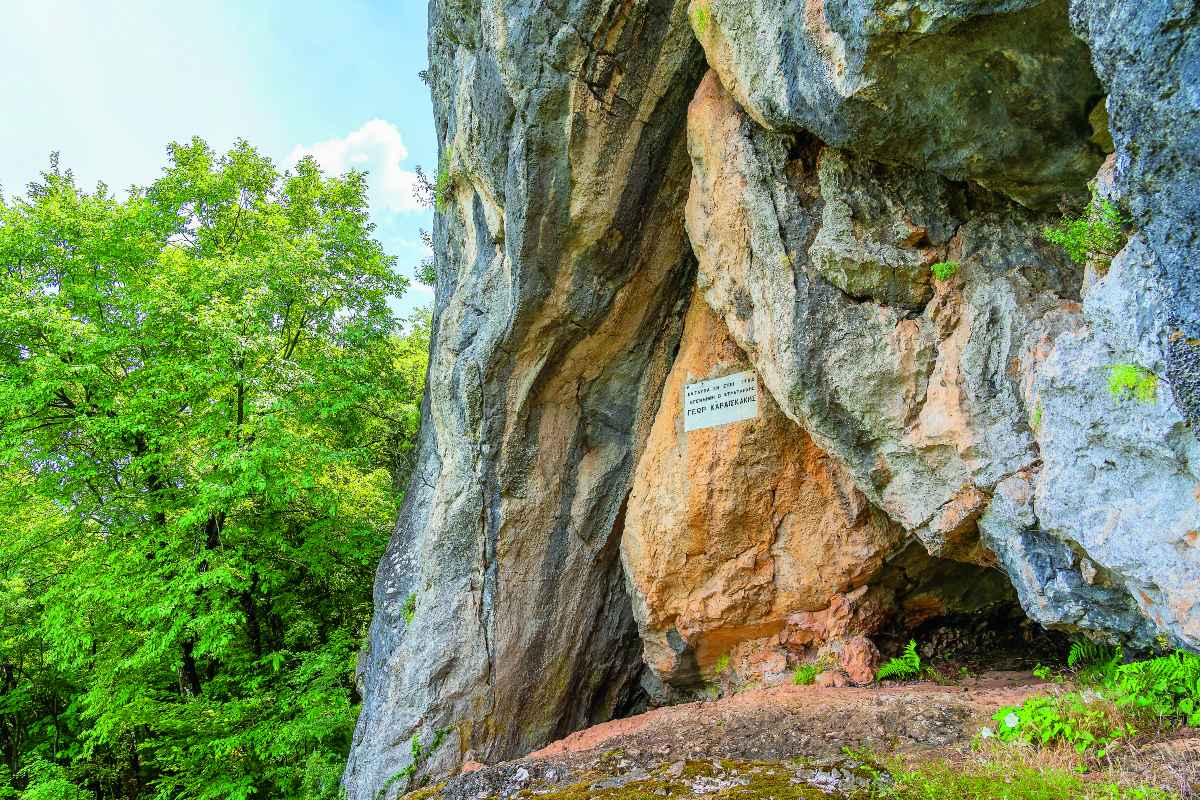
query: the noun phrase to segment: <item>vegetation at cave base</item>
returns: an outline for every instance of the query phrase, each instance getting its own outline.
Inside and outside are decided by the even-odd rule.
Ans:
[[[1103,758],[1115,743],[1142,734],[1160,734],[1180,726],[1200,726],[1200,656],[1179,650],[1163,655],[1123,663],[1123,648],[1082,641],[1072,645],[1067,665],[1075,670],[1074,678],[1083,690],[1029,698],[1020,705],[1001,708],[993,717],[996,722],[995,735],[1002,741],[1042,745],[1069,745],[1079,752]]]
[[[806,770],[802,761],[690,761],[671,768],[664,766],[641,778],[609,787],[598,773],[572,785],[527,788],[514,796],[523,800],[640,800],[657,797],[678,798],[702,796],[716,800],[976,800],[991,798],[1014,800],[1169,800],[1174,796],[1157,788],[1124,784],[1102,778],[1090,778],[1062,767],[1023,764],[1014,758],[984,756],[968,758],[959,763],[945,759],[926,759],[921,764],[907,765],[897,758],[876,764],[852,760],[842,766],[816,770],[834,784],[854,784],[827,789],[796,777]],[[404,795],[404,800],[433,800],[441,795],[442,785]]]
[[[882,681],[889,678],[901,679],[914,678],[920,675],[923,670],[922,661],[917,651],[917,645],[915,640],[910,640],[899,656],[891,659],[879,667],[876,674],[876,681]]]
[[[428,315],[401,324],[387,304],[406,289],[368,223],[364,174],[325,177],[310,159],[285,174],[243,141],[222,157],[197,140],[169,147],[170,161],[159,180],[120,199],[102,185],[85,192],[55,160],[24,197],[0,201],[0,512],[7,525],[0,541],[0,798],[333,798],[358,710],[352,667],[371,612],[370,586],[411,464],[429,341]]]

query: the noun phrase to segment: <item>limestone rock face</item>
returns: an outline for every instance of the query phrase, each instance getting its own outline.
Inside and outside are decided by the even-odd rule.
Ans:
[[[867,497],[907,529],[918,531],[934,556],[970,552],[971,542],[962,541],[998,479],[1031,465],[1037,456],[1013,365],[1027,338],[1076,305],[1079,272],[1037,235],[1046,219],[984,191],[909,169],[873,165],[840,151],[760,129],[710,72],[693,100],[689,117],[689,147],[693,161],[692,186],[687,205],[687,226],[700,263],[698,282],[710,306],[720,314],[786,415],[809,431],[819,446],[843,463]],[[838,221],[827,231],[830,205],[869,209],[874,205],[893,208],[892,216],[929,233],[909,236],[908,251],[925,260],[950,257],[960,265],[957,276],[934,287],[921,312],[851,296],[830,283],[814,260],[823,258],[830,240],[848,240],[846,224]],[[842,247],[846,253],[877,247],[868,235]],[[848,190],[845,181],[821,180],[830,171],[859,176]],[[884,279],[874,294],[887,295],[890,279]],[[870,264],[864,274],[881,274]]]
[[[1052,204],[1062,192],[1081,194],[1103,155],[1090,141],[1089,113],[1103,92],[1091,67],[1086,46],[1070,33],[1065,0],[904,0],[692,0],[692,19],[709,61],[733,96],[762,127],[778,131],[809,131],[829,145],[847,148],[879,160],[907,163],[948,176],[971,179],[1032,206]]]
[[[430,9],[431,79],[446,182],[434,229],[438,268],[434,331],[418,463],[396,530],[378,571],[370,639],[360,670],[363,704],[344,781],[351,800],[390,798],[405,789],[402,771],[413,764],[413,740],[423,747],[442,742],[415,765],[419,773],[444,773],[470,758],[488,762],[519,755],[580,727],[609,718],[631,702],[641,668],[641,649],[618,559],[623,506],[678,335],[693,266],[679,214],[686,193],[685,108],[700,75],[700,56],[681,4],[655,0],[635,5],[583,1],[539,9],[459,0],[434,0]]]
[[[1118,192],[1127,202],[1153,256],[1149,266],[1156,274],[1159,288],[1151,304],[1166,312],[1166,372],[1183,415],[1200,425],[1200,239],[1195,232],[1200,229],[1200,113],[1200,31],[1195,4],[1186,0],[1165,0],[1161,2],[1125,2],[1121,0],[1072,0],[1070,8],[1074,30],[1089,44],[1097,71],[1108,90],[1107,111],[1116,151],[1116,181]]]
[[[648,664],[665,683],[685,687],[710,673],[715,661],[732,655],[739,677],[779,677],[790,666],[779,644],[793,614],[826,610],[834,599],[868,584],[904,537],[903,531],[870,506],[841,467],[817,448],[805,432],[780,412],[769,393],[760,392],[758,419],[684,433],[682,395],[685,384],[752,368],[724,326],[698,294],[687,311],[682,344],[666,383],[661,406],[634,477],[621,549]]]
[[[1200,201],[1200,25],[1190,0],[1068,0],[1028,0],[609,0],[507,5],[488,0],[430,0],[430,79],[441,151],[434,239],[438,270],[433,338],[417,467],[375,583],[375,614],[358,675],[364,702],[344,780],[350,800],[392,800],[416,776],[518,756],[569,732],[635,708],[647,687],[692,685],[726,654],[740,674],[777,679],[798,661],[823,664],[831,681],[867,678],[878,654],[865,636],[1004,601],[1014,589],[1028,615],[1049,626],[1200,648]],[[1083,272],[1041,236],[1060,198],[1077,211],[1106,152],[1100,190],[1133,211],[1132,238],[1108,269]],[[686,382],[747,369],[761,379],[759,419],[680,435],[680,393]],[[1151,398],[1114,397],[1106,383],[1114,364],[1134,364],[1158,380]],[[956,262],[951,278],[931,278],[935,261]]]
[[[691,103],[688,140],[694,166],[686,223],[699,260],[698,284],[785,414],[809,431],[817,445],[844,466],[868,499],[917,536],[934,556],[1004,567],[1034,619],[1064,628],[1121,632],[1145,643],[1156,633],[1196,648],[1198,587],[1197,548],[1190,543],[1200,525],[1196,436],[1187,430],[1166,380],[1153,404],[1113,398],[1106,384],[1109,366],[1132,362],[1164,375],[1170,311],[1154,301],[1163,292],[1142,235],[1136,236],[1079,303],[1082,275],[1039,237],[1046,219],[969,185],[862,162],[849,171],[842,164],[857,158],[799,137],[762,130],[710,72]],[[931,232],[909,244],[957,261],[958,274],[936,284],[922,308],[887,303],[891,278],[877,280],[875,291],[852,293],[820,264],[831,238],[846,241],[843,252],[872,250],[880,219],[900,219]],[[836,204],[852,209],[894,209],[856,225],[827,210]],[[881,274],[869,265],[862,279]],[[842,180],[823,180],[832,168]]]

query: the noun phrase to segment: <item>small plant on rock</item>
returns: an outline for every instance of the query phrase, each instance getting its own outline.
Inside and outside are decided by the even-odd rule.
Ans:
[[[1131,396],[1144,403],[1154,403],[1157,395],[1158,376],[1136,364],[1115,364],[1109,367],[1108,374],[1108,388],[1114,399],[1120,400]]]
[[[697,5],[692,13],[691,17],[694,30],[698,36],[704,36],[708,28],[710,21],[710,12],[704,5]]]
[[[1039,432],[1041,425],[1044,410],[1042,405],[1038,402],[1030,418],[1030,429],[1035,433]]]
[[[411,624],[415,616],[417,604],[417,598],[415,593],[410,593],[405,600],[404,609],[404,614],[405,624],[407,625]]]
[[[450,192],[453,186],[453,178],[447,165],[443,164],[439,168],[434,187],[435,207],[440,211],[444,211],[449,201]]]
[[[957,272],[959,268],[958,262],[946,260],[948,261],[940,261],[932,264],[930,268],[933,275],[938,281],[945,281],[953,277]]]
[[[1047,240],[1064,248],[1073,262],[1084,263],[1091,258],[1104,270],[1124,245],[1127,238],[1122,228],[1130,222],[1113,203],[1093,193],[1092,199],[1079,217],[1064,215],[1060,222],[1044,229],[1044,235]]]
[[[434,205],[437,211],[444,211],[448,205],[453,188],[459,173],[450,166],[454,159],[454,149],[449,146],[439,164],[439,168],[432,189]]]
[[[823,669],[820,663],[816,664],[802,664],[796,667],[792,677],[792,681],[794,685],[810,685],[814,683],[816,675]]]
[[[911,639],[902,652],[900,656],[893,658],[881,666],[876,673],[876,680],[880,681],[890,678],[904,679],[918,677],[921,673],[923,668],[922,661],[917,651],[917,643]]]

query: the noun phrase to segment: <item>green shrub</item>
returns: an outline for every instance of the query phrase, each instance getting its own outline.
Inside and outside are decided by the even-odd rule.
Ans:
[[[1093,749],[1102,758],[1111,742],[1133,733],[1134,729],[1123,721],[1113,704],[1094,692],[1089,695],[1073,692],[1056,696],[1038,696],[1030,698],[1020,705],[1001,708],[993,717],[997,724],[995,735],[1002,741],[1021,741],[1044,745],[1061,742],[1071,745],[1079,754]]]
[[[1168,655],[1122,665],[1116,669],[1115,692],[1117,705],[1147,713],[1156,719],[1193,726],[1200,726],[1200,657],[1184,651],[1177,651]]]
[[[875,680],[880,681],[890,678],[911,678],[920,675],[922,671],[922,662],[917,650],[916,640],[910,640],[904,649],[901,655],[888,661],[878,669]]]
[[[453,187],[453,178],[447,165],[443,164],[439,168],[434,187],[435,207],[440,211],[444,211],[449,200],[450,192]]]
[[[439,211],[445,211],[457,176],[456,172],[451,170],[450,166],[454,158],[454,151],[453,147],[448,147],[446,152],[439,164],[438,172],[433,185],[433,196],[435,208]]]
[[[1047,240],[1064,248],[1071,259],[1077,263],[1085,263],[1089,258],[1105,269],[1124,244],[1127,238],[1122,228],[1131,221],[1122,215],[1115,205],[1093,193],[1092,199],[1079,217],[1064,215],[1058,224],[1044,228],[1044,235]]]
[[[816,675],[821,671],[821,664],[803,664],[796,667],[792,677],[792,681],[794,685],[810,685],[814,683]]]
[[[437,278],[436,265],[434,259],[430,258],[422,261],[419,266],[416,275],[419,281],[423,284],[431,287],[435,287],[437,283]]]
[[[1131,396],[1144,403],[1154,403],[1157,395],[1158,377],[1153,373],[1135,364],[1114,364],[1108,368],[1108,388],[1114,399],[1123,399]]]
[[[930,268],[933,275],[937,280],[942,281],[948,280],[956,274],[959,268],[958,262],[946,260],[948,261],[940,261],[932,264]]]

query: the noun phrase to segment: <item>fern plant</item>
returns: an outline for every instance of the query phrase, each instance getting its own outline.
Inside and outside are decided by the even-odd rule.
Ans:
[[[1109,682],[1117,673],[1117,669],[1124,657],[1124,653],[1121,647],[1080,639],[1072,643],[1067,660],[1068,667],[1076,670],[1076,678],[1083,683],[1099,684]]]
[[[876,680],[880,681],[890,678],[902,679],[915,677],[921,674],[923,668],[921,659],[917,651],[917,643],[911,639],[902,652],[900,656],[891,659],[879,668],[876,675]]]
[[[1031,697],[1020,705],[1001,708],[993,718],[998,723],[995,734],[1003,741],[1019,740],[1044,745],[1065,742],[1080,752],[1091,752],[1103,758],[1113,743],[1148,729],[1182,725],[1200,726],[1200,656],[1182,651],[1122,665],[1123,648],[1083,640],[1075,642],[1069,651],[1068,666],[1077,670],[1077,680],[1097,687],[1056,696]]]
[[[1151,713],[1158,717],[1179,721],[1190,726],[1200,726],[1200,657],[1184,651],[1177,651],[1169,655],[1122,665],[1117,670],[1115,681],[1118,696],[1116,701],[1119,706],[1131,706]]]

